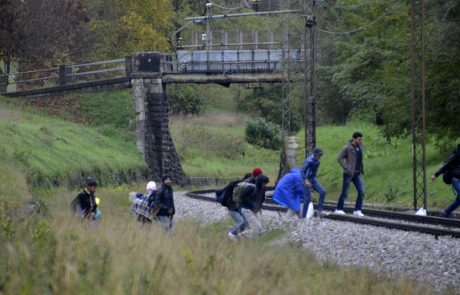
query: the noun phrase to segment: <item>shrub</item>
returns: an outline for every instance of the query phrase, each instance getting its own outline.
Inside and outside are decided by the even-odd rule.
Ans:
[[[253,89],[252,93],[248,95],[245,99],[238,102],[238,110],[248,113],[254,116],[259,116],[270,122],[274,123],[281,127],[282,121],[282,98],[283,96],[280,85],[273,85],[275,86],[270,86]],[[292,93],[290,104],[290,131],[294,133],[298,132],[303,126],[302,116],[303,110],[303,101],[297,96]]]
[[[171,113],[177,114],[190,115],[198,115],[204,112],[207,106],[205,100],[199,95],[198,91],[195,86],[191,85],[170,85],[167,90],[167,95],[170,109]]]
[[[274,150],[280,149],[282,142],[280,136],[280,131],[279,127],[275,124],[268,122],[261,118],[256,118],[258,119],[248,121],[246,124],[245,133],[247,142],[256,146]]]

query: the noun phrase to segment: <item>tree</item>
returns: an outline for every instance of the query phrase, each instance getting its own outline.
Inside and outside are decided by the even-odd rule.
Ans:
[[[256,116],[260,116],[269,122],[277,124],[280,127],[282,123],[282,115],[281,110],[282,96],[281,85],[277,84],[278,85],[264,86],[253,89],[252,93],[238,103],[238,109],[245,112]],[[291,131],[295,133],[302,128],[302,121],[303,105],[298,102],[301,96],[293,93],[290,107],[290,123]]]
[[[60,1],[46,0],[31,0],[27,1],[13,0],[2,0],[2,8],[0,15],[2,20],[0,24],[0,38],[1,42],[0,49],[2,57],[6,60],[18,59],[22,69],[34,69],[42,67],[47,67],[58,64],[68,62],[74,51],[79,49],[79,39],[88,29],[87,23],[89,20],[85,9],[78,0],[64,0]]]
[[[87,0],[87,4],[91,15],[91,29],[93,48],[92,59],[104,59],[119,58],[136,52],[149,51],[167,51],[169,48],[169,33],[171,28],[173,13],[173,7],[170,0],[147,0],[143,1],[139,0],[132,1],[118,0],[103,0],[91,1]]]
[[[206,103],[204,99],[199,96],[198,91],[194,85],[172,85],[168,86],[167,90],[167,94],[169,106],[171,112],[176,114],[191,115],[198,115],[202,113],[206,110]]]

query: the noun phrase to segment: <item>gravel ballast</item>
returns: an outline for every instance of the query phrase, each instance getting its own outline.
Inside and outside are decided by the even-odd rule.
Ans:
[[[282,228],[289,230],[286,240],[299,242],[307,249],[314,253],[320,262],[332,262],[342,265],[350,265],[369,268],[377,274],[384,273],[391,278],[398,279],[404,277],[415,280],[440,292],[448,287],[455,289],[455,293],[460,293],[460,240],[448,237],[440,237],[436,239],[431,235],[413,232],[407,232],[359,224],[316,218],[307,221],[296,219],[286,222],[282,220],[284,214],[265,210],[261,214],[264,231]],[[176,218],[194,218],[205,224],[209,224],[223,220],[228,217],[227,209],[219,204],[190,198],[185,196],[185,192],[174,193],[176,209]]]

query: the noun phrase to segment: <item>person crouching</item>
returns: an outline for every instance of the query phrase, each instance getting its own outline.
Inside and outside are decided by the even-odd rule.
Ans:
[[[255,236],[260,236],[262,229],[262,224],[260,220],[257,215],[261,210],[262,204],[265,199],[265,189],[266,185],[269,181],[268,177],[260,173],[257,178],[255,188],[250,186],[244,189],[241,195],[241,202],[238,204],[241,209],[241,213],[245,219],[249,226],[250,230],[247,234],[248,237]]]

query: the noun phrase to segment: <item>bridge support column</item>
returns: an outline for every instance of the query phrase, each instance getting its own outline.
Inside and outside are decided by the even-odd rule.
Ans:
[[[180,184],[185,184],[186,179],[179,158],[169,131],[169,118],[168,114],[169,108],[164,85],[161,78],[154,78],[150,79],[143,79],[143,85],[147,90],[146,94],[145,125],[145,147],[144,156],[154,179],[160,179],[163,175],[168,174],[172,176],[174,182]]]
[[[132,93],[134,100],[135,115],[136,125],[136,145],[139,152],[145,157],[145,99],[147,90],[144,86],[143,79],[131,79],[132,89]]]
[[[162,74],[165,65],[162,63],[166,60],[164,54],[157,52],[145,52],[126,57],[126,74],[131,79],[132,91],[136,113],[136,126],[137,146],[138,150],[142,153],[146,162],[150,169],[151,175],[154,180],[159,180],[163,175],[168,174],[173,178],[173,182],[181,185],[186,183],[186,179],[176,150],[168,128],[169,120],[168,110],[169,110],[167,98],[165,92],[165,84],[163,83]]]

